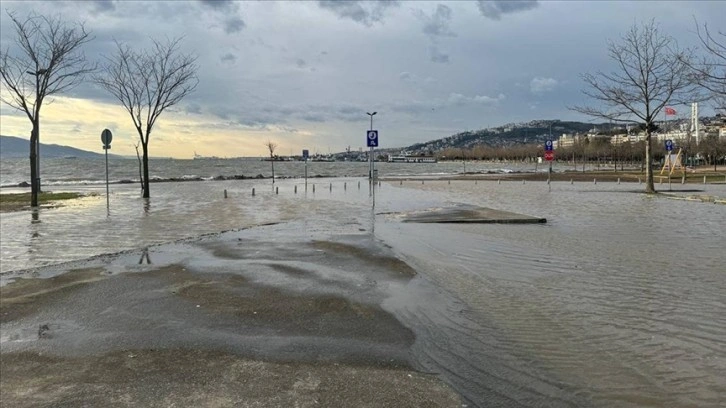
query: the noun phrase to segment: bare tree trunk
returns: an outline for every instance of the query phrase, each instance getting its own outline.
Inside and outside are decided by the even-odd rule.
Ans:
[[[144,188],[143,180],[144,180],[142,172],[142,161],[141,156],[139,152],[139,144],[141,143],[137,143],[136,145],[135,143],[135,148],[138,162],[139,176],[139,180],[142,192],[143,192]]]
[[[645,189],[647,193],[651,194],[656,192],[654,187],[652,165],[652,151],[651,134],[650,130],[646,130],[645,156],[646,182]],[[649,123],[646,127],[650,127]]]
[[[142,143],[143,157],[142,155],[143,167],[143,191],[142,198],[150,198],[149,177],[148,152],[148,142]],[[147,142],[148,140],[148,135],[147,137]]]
[[[33,129],[31,133],[30,144],[30,157],[29,155],[30,162],[31,178],[30,182],[31,186],[31,207],[38,207],[38,199],[37,170],[36,164],[38,159],[36,155],[37,135],[35,122],[33,122]]]

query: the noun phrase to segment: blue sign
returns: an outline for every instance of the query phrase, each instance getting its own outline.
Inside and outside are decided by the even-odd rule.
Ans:
[[[309,151],[308,149],[304,149],[303,151],[302,149],[302,157],[305,161],[306,160],[309,158]]]
[[[669,139],[665,141],[665,149],[670,152],[671,151],[672,151],[674,146],[673,145],[673,141]]]
[[[552,151],[553,149],[553,141],[551,140],[546,140],[545,143],[545,151]]]
[[[367,133],[367,146],[370,147],[377,147],[378,145],[378,131],[376,130],[368,130]]]

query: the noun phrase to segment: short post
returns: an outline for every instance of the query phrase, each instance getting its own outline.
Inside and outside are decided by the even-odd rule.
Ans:
[[[526,181],[524,180],[522,180],[522,184],[525,185],[526,183]]]
[[[705,175],[703,178],[703,184],[706,184],[706,179],[707,179]]]
[[[498,184],[501,184],[501,179],[498,179]]]
[[[358,189],[360,189],[360,180],[358,183]]]
[[[448,180],[448,184],[450,185],[450,181],[452,180]]]
[[[278,194],[279,194],[279,187],[276,187],[275,189],[275,193]]]
[[[315,184],[313,184],[312,187],[312,192],[315,193]]]
[[[225,188],[224,190],[224,197],[225,199],[228,198],[227,190]]]
[[[422,180],[421,184],[423,185],[424,184],[424,180]]]
[[[347,182],[344,182],[344,190],[347,190]]]
[[[617,184],[620,184],[620,178],[617,179]]]
[[[402,180],[400,180],[399,185],[402,185]]]
[[[594,184],[597,184],[597,181],[595,177],[594,182]]]
[[[569,180],[571,181],[571,185],[575,184],[574,183],[574,180],[573,179]]]
[[[329,189],[332,193],[332,183],[331,181],[329,188]]]
[[[255,196],[255,188],[252,188],[252,196]]]

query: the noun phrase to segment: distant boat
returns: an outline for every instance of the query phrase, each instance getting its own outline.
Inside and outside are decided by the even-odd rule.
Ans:
[[[213,156],[203,156],[199,155],[196,151],[194,153],[193,160],[202,160],[219,159],[219,157]]]
[[[433,156],[421,156],[399,155],[395,156],[389,155],[388,158],[388,162],[397,163],[437,163],[437,158]]]

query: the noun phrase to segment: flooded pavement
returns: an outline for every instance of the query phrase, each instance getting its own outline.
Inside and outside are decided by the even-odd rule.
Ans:
[[[426,390],[432,378],[410,371],[411,367],[448,383],[471,406],[561,406],[565,407],[722,406],[726,397],[726,281],[723,251],[726,205],[644,196],[637,184],[532,183],[485,181],[401,181],[369,191],[366,180],[352,179],[315,180],[315,192],[291,179],[263,186],[258,182],[163,183],[147,206],[131,189],[113,193],[109,217],[103,197],[89,197],[77,205],[42,211],[35,224],[28,212],[2,216],[2,354],[23,363],[3,366],[2,391],[18,388],[45,366],[50,378],[71,366],[89,367],[100,361],[127,367],[140,360],[137,374],[154,372],[170,350],[179,350],[180,361],[202,355],[210,361],[193,384],[199,386],[219,371],[225,388],[244,375],[220,369],[220,362],[235,360],[235,368],[258,362],[300,374],[299,367],[324,365],[306,384],[326,384],[320,373],[347,367],[382,370],[393,378],[401,372],[421,376],[411,389]],[[486,207],[548,219],[546,224],[441,224],[401,223],[401,215],[457,206]],[[82,382],[95,372],[89,368],[78,375],[78,393],[90,392],[94,385]],[[703,194],[723,197],[726,186],[704,186]],[[61,384],[49,382],[61,401],[72,397]],[[443,388],[432,387],[444,407],[453,401]],[[170,392],[182,382],[154,384]],[[173,370],[184,373],[187,366],[180,362]],[[109,398],[123,398],[109,386]],[[402,406],[423,406],[408,398]],[[126,382],[133,390],[143,384]]]

